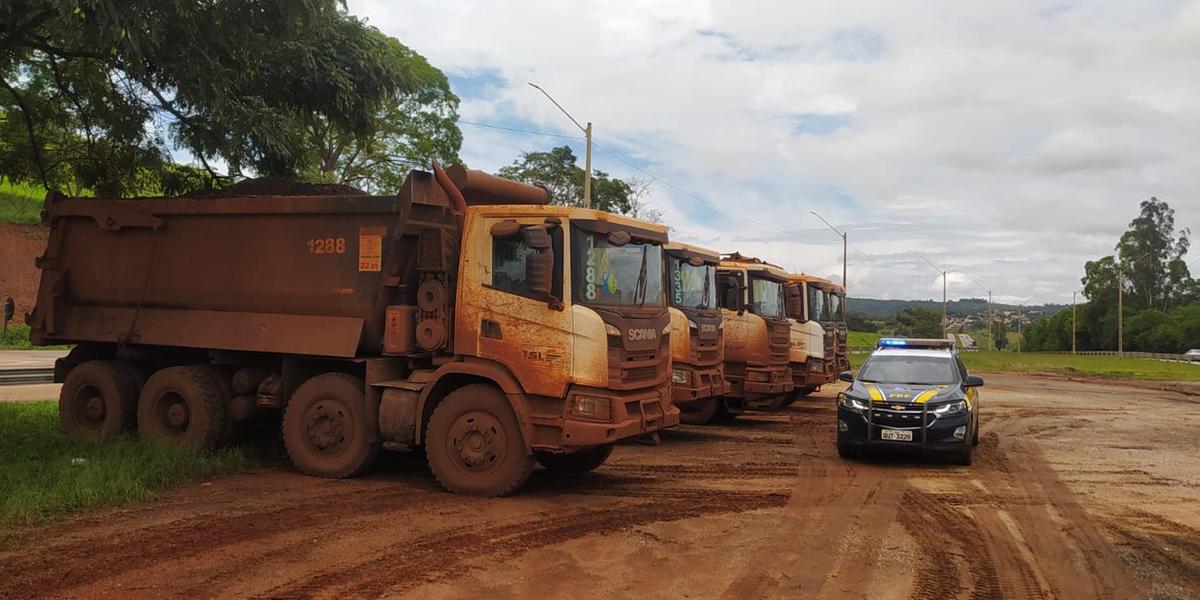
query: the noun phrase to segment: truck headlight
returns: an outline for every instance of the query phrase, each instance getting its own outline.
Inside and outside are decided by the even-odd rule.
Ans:
[[[607,335],[620,337],[621,334],[619,329],[614,326],[610,324],[605,324],[605,330]]]
[[[612,408],[610,400],[606,398],[594,397],[581,395],[572,397],[569,404],[568,413],[572,416],[592,420],[608,422],[612,421]]]
[[[841,406],[853,412],[861,414],[869,409],[869,404],[864,400],[859,399],[852,396],[843,394],[840,401]]]
[[[751,371],[747,373],[747,380],[757,382],[769,382],[769,376],[767,373],[759,371]]]
[[[689,372],[684,369],[672,368],[672,383],[677,384],[687,384],[690,379]]]
[[[688,319],[689,329],[694,331],[698,329],[698,325],[695,321]]]
[[[939,405],[931,411],[935,416],[942,417],[957,414],[965,410],[965,402],[961,401],[954,401]]]

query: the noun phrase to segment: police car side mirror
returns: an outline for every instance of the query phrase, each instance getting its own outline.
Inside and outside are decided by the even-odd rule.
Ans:
[[[984,385],[984,380],[978,376],[970,375],[966,377],[963,383],[963,387],[979,387]]]
[[[854,377],[852,371],[843,371],[837,376],[840,381],[852,383],[854,381]]]

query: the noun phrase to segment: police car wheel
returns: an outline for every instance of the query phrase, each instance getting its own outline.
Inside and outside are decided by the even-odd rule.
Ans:
[[[966,466],[971,466],[973,461],[973,453],[974,447],[970,444],[966,444],[964,448],[954,455],[954,462],[959,465]]]
[[[861,455],[860,451],[846,443],[843,442],[839,439],[837,443],[837,449],[839,457],[844,458],[856,458]]]
[[[979,424],[976,420],[972,437],[971,446],[979,446]]]

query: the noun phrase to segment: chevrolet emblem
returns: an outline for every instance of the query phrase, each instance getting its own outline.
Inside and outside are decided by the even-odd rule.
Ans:
[[[892,405],[892,409],[895,410],[903,410],[905,406],[901,405]]]

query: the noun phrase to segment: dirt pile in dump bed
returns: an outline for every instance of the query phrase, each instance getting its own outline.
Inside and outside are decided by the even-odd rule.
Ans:
[[[368,195],[363,191],[348,185],[328,183],[308,183],[277,176],[269,176],[244,180],[218,190],[201,190],[187,194],[185,197],[219,198],[226,197],[275,195],[280,196],[327,196]]]
[[[45,248],[48,232],[40,226],[6,223],[0,223],[0,302],[11,295],[15,302],[15,321],[23,323],[27,312],[31,312],[33,307],[40,275],[40,271],[34,264],[35,258],[41,254]]]

